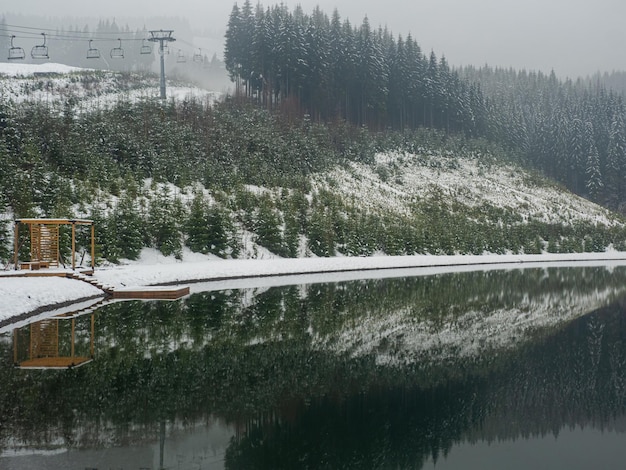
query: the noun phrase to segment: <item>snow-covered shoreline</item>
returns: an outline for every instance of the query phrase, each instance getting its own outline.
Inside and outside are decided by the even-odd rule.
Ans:
[[[193,292],[222,289],[337,281],[381,277],[418,276],[457,271],[591,265],[626,266],[626,252],[523,255],[395,256],[275,259],[218,260],[198,255],[184,257],[187,261],[178,261],[152,253],[145,255],[137,262],[116,266],[97,268],[93,276],[105,284],[118,288],[170,284],[190,284]],[[5,272],[6,277],[0,277],[0,321],[28,314],[41,309],[52,309],[57,305],[100,296],[102,291],[84,282],[58,277],[20,277],[18,272]]]

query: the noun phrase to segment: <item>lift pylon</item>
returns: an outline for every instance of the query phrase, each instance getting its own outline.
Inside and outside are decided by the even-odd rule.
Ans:
[[[172,38],[173,30],[150,30],[151,37],[147,41],[155,42],[159,42],[160,62],[160,98],[165,101],[166,98],[165,66],[164,57],[167,43],[175,41],[175,38]]]

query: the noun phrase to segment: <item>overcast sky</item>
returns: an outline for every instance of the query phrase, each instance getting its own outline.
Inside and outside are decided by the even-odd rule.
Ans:
[[[434,50],[438,57],[445,55],[451,65],[488,65],[531,70],[555,71],[560,77],[586,75],[599,71],[626,70],[626,1],[620,0],[424,0],[281,0],[291,8],[300,3],[307,14],[317,5],[330,15],[335,7],[343,18],[358,26],[366,14],[372,26],[385,25],[396,35],[411,33],[426,53]],[[4,12],[53,16],[99,17],[105,19],[128,17],[175,16],[188,19],[193,28],[219,29],[225,26],[234,1],[222,0],[154,0],[141,2],[124,0],[89,1],[81,0],[20,0],[12,2],[7,1],[0,14]],[[281,2],[262,1],[264,8]],[[167,28],[167,25],[148,25],[149,28]]]

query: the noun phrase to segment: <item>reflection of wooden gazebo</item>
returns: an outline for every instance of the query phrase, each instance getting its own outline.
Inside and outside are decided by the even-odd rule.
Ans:
[[[62,225],[71,225],[72,230],[71,235],[71,251],[72,269],[75,269],[76,231],[76,225],[87,225],[91,227],[91,268],[93,269],[95,265],[95,232],[93,220],[77,219],[19,219],[15,220],[15,234],[14,253],[15,269],[36,269],[53,266],[59,266],[60,261],[62,263],[59,246],[59,227]],[[19,235],[19,225],[25,225],[29,227],[30,237],[30,261],[22,263],[19,262],[18,256],[20,244]]]
[[[87,324],[88,331],[81,331],[79,336],[84,339],[76,345],[76,318],[55,317],[35,322],[22,328],[14,330],[14,364],[21,368],[32,368],[53,369],[77,367],[92,361],[94,356],[94,315],[92,312],[90,320]],[[76,355],[76,347],[88,353],[88,355]],[[88,344],[84,343],[88,337]],[[83,321],[83,330],[85,326]],[[66,324],[69,320],[70,324]]]

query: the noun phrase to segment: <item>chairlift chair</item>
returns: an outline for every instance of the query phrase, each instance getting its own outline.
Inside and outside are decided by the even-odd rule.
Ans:
[[[87,59],[97,59],[101,57],[99,49],[95,48],[92,47],[92,41],[94,40],[89,40],[89,48],[87,52]]]
[[[12,34],[11,39],[11,46],[9,50],[8,60],[21,60],[25,59],[25,52],[23,48],[21,47],[15,46],[13,42],[16,36]]]
[[[41,34],[43,37],[43,44],[39,45],[35,45],[31,50],[31,57],[34,59],[49,59],[48,48],[46,45],[46,34],[42,32]]]
[[[185,55],[183,51],[179,49],[177,55],[176,63],[185,63],[187,60]]]
[[[199,63],[200,63],[203,61],[203,57],[201,51],[201,49],[199,49],[198,52],[194,53],[193,57],[193,61]]]
[[[140,50],[140,54],[144,55],[151,54],[152,52],[152,47],[148,44],[147,43],[145,39],[144,39]]]
[[[111,49],[110,53],[110,57],[113,59],[123,59],[124,57],[124,51],[122,47],[122,43],[120,38],[118,38],[119,44],[119,46]]]

